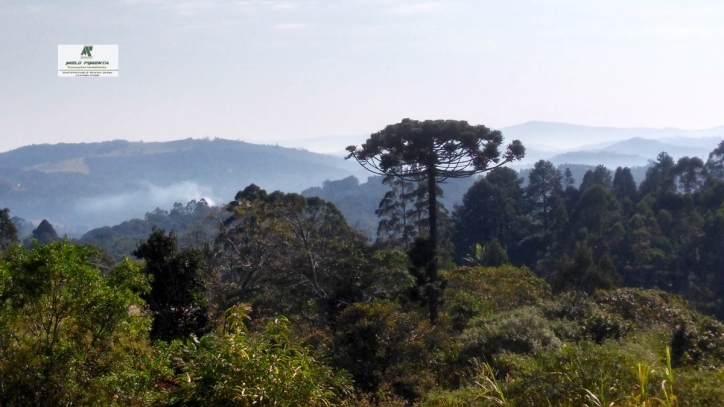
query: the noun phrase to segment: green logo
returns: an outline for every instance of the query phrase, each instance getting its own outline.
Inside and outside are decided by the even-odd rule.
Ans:
[[[83,49],[81,55],[81,57],[92,58],[91,51],[93,50],[93,46],[91,45],[85,45]]]

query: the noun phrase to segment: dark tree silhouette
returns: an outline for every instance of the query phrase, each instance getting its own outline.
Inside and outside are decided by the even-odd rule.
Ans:
[[[152,277],[150,292],[142,296],[148,303],[153,316],[153,324],[151,330],[151,338],[167,341],[186,337],[192,334],[199,336],[206,332],[208,326],[207,303],[204,295],[205,289],[201,273],[202,254],[191,247],[179,251],[177,237],[173,231],[167,234],[163,229],[154,229],[146,241],[140,241],[132,255],[145,261],[145,273]]]
[[[53,227],[51,223],[44,219],[43,219],[36,229],[32,230],[32,237],[36,239],[40,244],[47,244],[57,240],[59,240],[59,236]]]
[[[1,254],[10,247],[18,243],[18,235],[17,230],[15,226],[12,222],[10,218],[9,213],[10,212],[8,208],[3,208],[5,209],[0,210],[0,254]]]
[[[359,148],[355,146],[346,147],[349,154],[346,158],[354,158],[366,169],[376,174],[393,175],[404,180],[417,182],[427,180],[428,191],[429,231],[428,244],[414,245],[427,251],[422,258],[427,259],[425,291],[430,311],[430,319],[433,324],[437,319],[438,298],[441,290],[437,270],[437,183],[442,182],[449,178],[461,178],[492,169],[524,157],[525,149],[521,142],[517,140],[508,145],[505,152],[499,151],[503,141],[502,133],[480,125],[472,126],[465,121],[443,120],[430,120],[422,121],[403,119],[401,123],[389,125],[384,129],[374,134]]]
[[[525,190],[525,194],[528,211],[534,219],[540,221],[544,232],[549,230],[558,201],[557,200],[563,192],[561,182],[563,178],[562,174],[549,161],[541,160],[534,164],[534,167],[529,174],[529,183]]]
[[[637,186],[629,167],[618,167],[615,171],[614,177],[612,183],[612,187],[617,199],[622,201],[627,198],[634,203],[637,199]]]
[[[720,179],[724,179],[724,140],[718,144],[717,148],[712,151],[709,155],[706,165],[708,171],[711,176]]]

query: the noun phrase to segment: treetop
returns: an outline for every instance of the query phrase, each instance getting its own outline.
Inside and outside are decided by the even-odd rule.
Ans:
[[[400,123],[389,125],[379,132],[372,134],[361,147],[349,146],[346,150],[350,153],[347,158],[354,157],[360,164],[373,173],[382,174],[392,174],[399,177],[416,180],[434,170],[437,181],[442,181],[448,178],[458,178],[465,177],[497,167],[511,161],[518,160],[524,157],[525,149],[520,141],[514,139],[501,154],[500,148],[503,142],[503,134],[499,131],[490,129],[482,125],[470,125],[467,121],[447,120],[427,120],[423,121],[403,119]]]

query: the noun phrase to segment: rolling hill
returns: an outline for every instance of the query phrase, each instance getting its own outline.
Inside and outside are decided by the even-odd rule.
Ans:
[[[367,175],[357,164],[338,157],[314,153],[305,150],[219,139],[187,140],[147,143],[117,140],[109,142],[28,146],[0,154],[0,207],[10,207],[12,215],[35,221],[46,218],[62,232],[78,234],[94,227],[117,223],[130,218],[139,217],[159,206],[170,207],[173,203],[205,198],[212,203],[231,201],[236,192],[253,182],[265,189],[298,192],[329,180],[341,179],[353,175]]]

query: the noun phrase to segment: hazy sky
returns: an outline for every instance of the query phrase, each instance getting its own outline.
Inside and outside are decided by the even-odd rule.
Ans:
[[[536,120],[612,126],[706,128],[724,124],[724,3],[720,1],[577,0],[365,1],[196,1],[144,0],[64,1],[0,0],[0,152],[32,143],[83,142],[119,139],[152,141],[206,136],[254,141],[372,133],[405,117],[462,119],[496,128]],[[119,78],[57,78],[57,44],[119,44]]]

